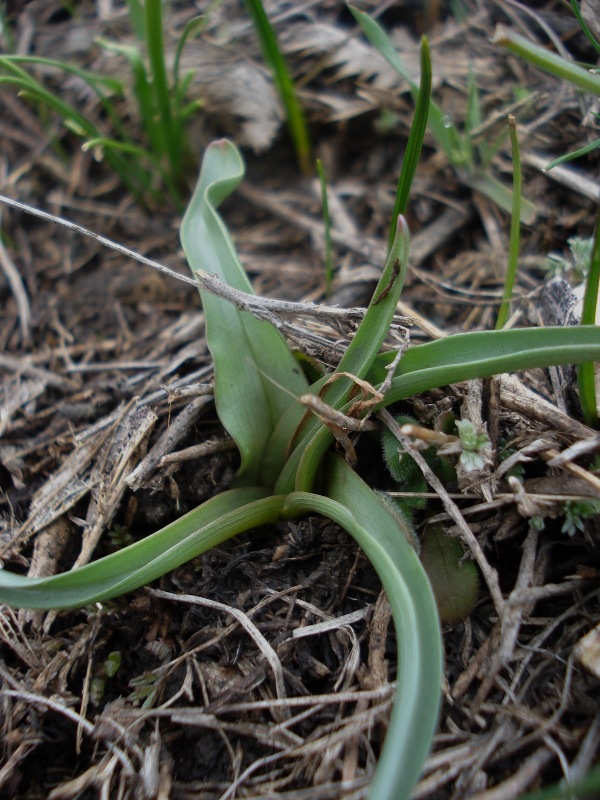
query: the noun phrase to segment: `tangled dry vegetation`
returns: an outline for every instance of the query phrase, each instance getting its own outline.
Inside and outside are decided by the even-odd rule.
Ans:
[[[285,798],[299,800],[365,796],[391,706],[394,647],[388,604],[368,563],[348,536],[325,520],[315,518],[235,539],[176,571],[156,586],[84,611],[55,614],[0,609],[1,743],[0,796],[15,798]],[[161,526],[226,486],[236,467],[231,444],[215,417],[202,312],[193,289],[102,247],[97,241],[6,208],[2,209],[0,361],[0,558],[14,569],[42,576],[85,563]],[[444,631],[446,678],[438,736],[414,798],[506,800],[565,776],[583,775],[597,759],[600,734],[598,639],[598,516],[590,515],[571,536],[562,531],[567,505],[600,497],[599,435],[581,423],[572,370],[549,370],[447,388],[415,398],[401,407],[428,427],[444,412],[467,408],[470,418],[486,423],[494,450],[492,463],[477,485],[431,491],[427,512],[483,550],[488,567],[473,614]],[[569,324],[574,301],[565,282],[551,282],[543,265],[548,252],[565,252],[568,237],[591,235],[598,192],[598,154],[544,176],[538,166],[597,137],[589,103],[569,87],[506,55],[488,41],[497,22],[512,25],[542,43],[556,42],[582,60],[593,58],[569,12],[558,0],[520,6],[511,0],[464,0],[465,17],[458,22],[441,3],[365,3],[391,31],[406,63],[417,65],[418,35],[426,30],[432,47],[436,99],[460,128],[464,120],[468,70],[477,78],[485,121],[474,136],[495,137],[511,109],[519,111],[527,197],[537,205],[536,224],[524,228],[514,325]],[[268,4],[307,109],[316,148],[328,175],[336,270],[331,302],[343,308],[364,305],[383,265],[389,216],[412,105],[407,87],[363,40],[338,0]],[[192,88],[207,103],[192,138],[198,150],[217,135],[229,134],[248,147],[248,178],[226,212],[241,257],[260,296],[324,303],[323,230],[317,181],[299,178],[283,129],[279,103],[240,2],[226,0],[212,11],[207,29],[185,54],[198,73]],[[411,269],[399,312],[410,318],[412,341],[493,326],[506,262],[508,217],[468,188],[429,141],[413,192],[409,220],[413,234]],[[168,207],[143,209],[50,117],[36,112],[2,86],[1,192],[61,215],[186,274],[177,232],[180,216]],[[17,51],[57,56],[101,71],[119,70],[119,63],[94,47],[94,36],[128,37],[123,8],[110,2],[81,2],[76,22],[53,0],[14,3],[10,17]],[[297,347],[327,366],[337,363],[353,322],[287,317],[286,334]],[[361,471],[378,488],[393,490],[370,440],[359,449]],[[73,77],[44,76],[95,114],[94,100]],[[174,2],[169,29],[175,38],[195,9]],[[494,161],[494,172],[510,182],[510,153],[504,148]],[[508,483],[501,456],[508,447],[522,480]],[[519,102],[521,88],[535,92],[526,106]],[[457,510],[460,526],[445,513],[449,502]]]

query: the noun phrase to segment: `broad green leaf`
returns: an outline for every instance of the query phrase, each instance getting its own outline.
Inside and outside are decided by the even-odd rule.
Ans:
[[[391,388],[384,399],[386,405],[433,388],[472,379],[489,377],[495,374],[566,364],[577,364],[600,360],[600,327],[588,325],[573,327],[556,327],[477,332],[453,335],[440,340],[411,348],[402,359],[395,373]],[[379,384],[386,378],[385,365],[392,361],[394,353],[387,353],[379,356],[369,377],[369,381]]]
[[[287,497],[283,512],[295,516],[312,512],[323,514],[344,527],[357,541],[377,571],[387,594],[392,610],[397,635],[397,685],[394,706],[383,748],[369,792],[369,800],[406,800],[419,776],[436,728],[442,676],[442,652],[440,631],[435,601],[428,579],[415,552],[399,529],[396,521],[366,484],[339,457],[333,456],[325,461],[325,496],[297,491]]]
[[[308,391],[308,384],[282,336],[273,326],[237,309],[226,301],[200,291],[206,316],[206,338],[215,366],[215,399],[220,420],[239,448],[242,462],[238,478],[248,484],[257,483],[260,464],[265,448],[278,420],[297,397]],[[253,292],[250,283],[239,261],[226,228],[216,209],[239,184],[245,171],[239,152],[231,142],[223,140],[211,144],[205,152],[200,178],[183,220],[180,239],[192,270],[203,269],[217,276],[228,285],[246,292]]]
[[[0,603],[28,608],[57,609],[83,606],[120,595],[145,585],[171,570],[239,533],[254,527],[276,521],[283,505],[284,498],[270,495],[267,489],[241,488],[227,491],[215,497],[153,534],[121,550],[75,570],[44,578],[30,578],[0,569]]]
[[[391,386],[379,408],[434,388],[477,378],[483,378],[502,373],[566,364],[579,364],[591,361],[600,361],[600,327],[595,326],[570,327],[477,332],[453,335],[437,341],[413,347],[404,355],[396,371]],[[311,441],[301,450],[296,449],[286,464],[277,485],[280,493],[288,493],[291,476],[296,476],[297,488],[306,488],[303,484],[314,471],[333,441],[333,435],[326,427],[321,426],[313,432]],[[378,355],[366,379],[374,386],[378,386],[388,377],[385,368],[393,359],[396,353],[390,352]],[[278,433],[284,430],[286,419],[279,428]],[[339,410],[347,411],[349,403]]]

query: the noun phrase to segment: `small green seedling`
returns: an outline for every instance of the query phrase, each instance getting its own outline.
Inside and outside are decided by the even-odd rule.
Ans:
[[[543,267],[554,276],[563,276],[576,285],[581,283],[588,277],[594,241],[592,237],[573,236],[566,240],[570,252],[566,255],[554,252],[547,256]]]
[[[491,443],[486,433],[478,431],[475,425],[468,419],[456,421],[456,427],[458,432],[461,449],[459,460],[462,467],[465,472],[471,472],[483,470],[486,465]]]
[[[587,501],[580,500],[576,501],[566,501],[562,507],[562,511],[564,515],[564,521],[560,532],[572,537],[578,532],[585,532],[586,522],[589,518],[600,515],[600,500],[591,500]]]

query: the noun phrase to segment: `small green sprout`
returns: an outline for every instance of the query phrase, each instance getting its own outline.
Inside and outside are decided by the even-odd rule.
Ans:
[[[109,541],[112,548],[119,550],[129,545],[133,542],[133,536],[125,526],[119,524],[115,524],[108,534]]]
[[[595,516],[600,515],[600,500],[585,500],[569,501],[565,502],[562,509],[564,514],[564,520],[561,531],[572,538],[576,533],[585,531],[585,524],[588,519]]]
[[[474,424],[469,420],[460,420],[456,422],[461,448],[461,453],[459,459],[461,465],[465,472],[470,472],[482,470],[485,467],[491,443],[486,433],[479,432]]]
[[[106,675],[111,678],[115,676],[119,669],[122,661],[122,655],[120,651],[111,651],[108,655],[103,664]]]
[[[152,707],[155,698],[159,689],[159,677],[155,672],[147,671],[141,675],[134,678],[129,681],[129,687],[133,690],[128,698],[130,701],[141,703],[141,708],[146,709]]]
[[[119,650],[110,652],[95,676],[92,679],[90,683],[90,699],[95,706],[99,705],[103,698],[106,690],[107,679],[113,678],[116,674],[121,664],[122,659],[122,655]]]
[[[591,261],[594,239],[590,237],[573,236],[566,240],[569,250],[568,254],[552,253],[547,256],[543,267],[554,276],[562,276],[569,279],[576,285],[582,283],[588,275]]]

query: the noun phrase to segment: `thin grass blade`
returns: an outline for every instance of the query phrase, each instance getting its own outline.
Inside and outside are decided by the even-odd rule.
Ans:
[[[311,149],[308,131],[304,115],[296,95],[294,84],[289,72],[285,59],[280,50],[276,35],[266,14],[261,0],[244,0],[245,6],[252,20],[259,39],[265,60],[272,70],[277,87],[285,110],[288,127],[294,146],[301,171],[308,176],[311,172]]]
[[[572,152],[556,158],[550,162],[544,167],[543,171],[547,172],[559,165],[578,158],[600,148],[600,137],[592,142]]]
[[[429,109],[431,104],[431,92],[432,78],[431,59],[428,41],[424,36],[421,41],[420,58],[421,70],[419,87],[413,121],[406,147],[392,215],[392,220],[397,220],[400,215],[406,214],[412,184],[421,153],[422,146],[427,126]],[[393,225],[390,230],[388,241],[388,249],[392,248],[396,230]]]
[[[529,41],[525,38],[502,25],[498,25],[491,41],[502,46],[510,52],[527,61],[542,70],[560,79],[568,81],[581,90],[600,96],[600,76],[592,71],[579,66],[563,57]]]
[[[361,28],[367,39],[388,62],[408,83],[415,97],[419,90],[419,86],[413,79],[388,36],[381,26],[366,13],[350,5],[349,9]],[[464,144],[454,125],[448,124],[448,119],[442,110],[434,101],[430,99],[428,115],[428,121],[433,136],[452,164],[465,163]]]
[[[163,39],[163,27],[162,0],[145,0],[144,4],[145,22],[145,41],[152,78],[151,83],[155,100],[154,104],[160,117],[158,128],[160,132],[161,144],[159,152],[165,155],[168,161],[170,171],[175,181],[183,179],[182,169],[183,147],[182,132],[177,116],[173,113],[171,89],[168,84],[165,60],[165,49]]]
[[[600,276],[600,202],[598,208],[594,240],[583,302],[582,317],[582,324],[597,324],[599,315],[598,307]],[[590,361],[581,364],[578,370],[578,378],[579,394],[584,418],[587,424],[593,427],[598,427],[598,401],[596,387],[596,376],[598,365]]]
[[[500,329],[505,326],[509,318],[510,304],[513,294],[517,271],[520,239],[521,198],[522,176],[521,163],[518,138],[516,128],[515,116],[509,115],[508,122],[512,150],[513,170],[512,211],[511,218],[510,237],[508,262],[503,291],[503,296],[496,323],[496,329]]]
[[[570,0],[570,4],[574,14],[576,17],[581,28],[585,35],[598,52],[600,53],[600,43],[593,34],[589,28],[583,16],[576,0]],[[592,10],[592,5],[590,2],[590,10]]]

